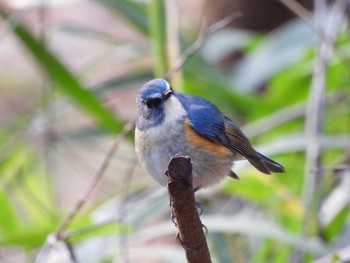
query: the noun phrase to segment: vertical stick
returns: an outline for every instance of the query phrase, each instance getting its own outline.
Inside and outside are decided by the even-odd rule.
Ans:
[[[160,77],[164,76],[167,70],[168,65],[167,58],[166,45],[167,47],[166,40],[166,21],[164,4],[163,0],[151,0],[149,3],[149,14],[150,26],[149,24],[150,35],[152,42],[153,53],[154,61],[154,74],[156,77]]]
[[[166,26],[167,28],[166,32],[167,38],[167,47],[168,65],[168,69],[171,69],[175,67],[177,60],[181,54],[180,40],[179,23],[179,2],[176,0],[166,0],[165,3],[165,8],[167,20]],[[180,69],[175,73],[173,74],[172,79],[169,80],[172,86],[175,87],[178,92],[183,92],[183,80],[182,69]]]
[[[179,231],[178,236],[177,236],[182,246],[186,252],[187,261],[190,263],[211,263],[210,255],[205,236],[202,227],[203,226],[201,222],[197,211],[194,194],[192,183],[192,165],[190,159],[187,157],[175,156],[170,160],[166,174],[169,178],[168,187],[169,198],[173,214],[177,223]]]

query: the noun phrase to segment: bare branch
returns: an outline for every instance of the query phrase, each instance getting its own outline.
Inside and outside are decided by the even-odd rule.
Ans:
[[[77,263],[77,260],[75,254],[71,245],[67,240],[59,240],[56,235],[50,234],[52,235],[47,236],[47,238],[45,244],[40,251],[37,256],[34,262],[37,263],[58,262],[73,263]]]
[[[306,147],[305,178],[303,186],[302,199],[304,207],[306,212],[304,218],[303,231],[305,234],[309,222],[313,212],[311,208],[320,206],[314,199],[314,193],[322,178],[322,160],[321,160],[323,148],[317,139],[323,132],[325,109],[326,82],[327,70],[328,64],[333,52],[333,48],[345,13],[346,2],[342,0],[334,3],[335,12],[333,16],[340,16],[340,18],[335,19],[331,16],[335,22],[330,26],[331,19],[327,19],[327,7],[326,0],[317,0],[315,3],[314,27],[317,28],[317,32],[323,32],[319,39],[315,61],[313,75],[309,97],[306,110],[305,129],[305,134],[308,140]],[[342,5],[344,9],[339,9]]]
[[[105,158],[94,175],[91,181],[84,194],[79,198],[66,217],[63,221],[56,234],[58,240],[63,240],[67,238],[65,232],[68,226],[87,201],[92,194],[96,189],[103,175],[110,163],[115,152],[117,148],[120,143],[134,127],[133,122],[129,122],[124,126],[123,130],[113,143],[105,157]]]
[[[175,156],[170,160],[166,174],[169,180],[168,185],[168,190],[171,207],[179,230],[178,239],[185,250],[187,259],[189,263],[194,263],[198,262],[205,263],[211,263],[210,255],[205,236],[203,232],[202,225],[197,211],[192,183],[192,165],[190,159],[187,157]]]
[[[350,2],[349,0],[339,0],[334,3],[333,8],[341,11],[341,15],[335,16],[336,24],[335,22],[334,30],[330,30],[327,33],[326,27],[320,27],[315,24],[312,19],[313,18],[313,14],[307,10],[307,9],[298,2],[294,0],[278,0],[281,2],[296,15],[312,28],[316,34],[317,38],[324,43],[325,46],[339,58],[341,62],[343,62],[350,69],[350,63],[346,60],[342,59],[347,55],[343,55],[343,52],[335,48],[334,43],[334,38],[337,34],[339,27],[344,18],[346,7]],[[323,21],[323,23],[327,24],[326,20]]]
[[[167,47],[168,65],[168,69],[172,69],[174,65],[176,65],[177,61],[181,54],[181,43],[179,21],[180,14],[179,13],[179,1],[175,0],[168,0],[164,1],[167,20],[166,23]],[[172,75],[171,83],[175,88],[176,86],[178,91],[182,91],[183,87],[183,77],[181,69],[176,71],[177,74]]]
[[[253,137],[273,129],[295,119],[300,118],[305,116],[306,106],[306,102],[299,103],[287,106],[284,108],[271,114],[270,115],[255,122],[249,123],[241,128],[248,137]],[[326,105],[334,105],[343,101],[346,99],[346,95],[343,91],[335,94],[331,94],[326,97]]]
[[[312,27],[314,27],[314,26],[311,20],[312,14],[312,13],[307,10],[303,5],[298,2],[294,0],[278,0],[281,2],[289,9],[301,19]]]
[[[186,61],[200,49],[208,38],[214,33],[226,26],[241,16],[241,12],[234,12],[236,13],[230,15],[219,21],[210,26],[209,28],[205,29],[205,24],[202,25],[202,28],[200,33],[197,39],[192,46],[191,46],[186,50],[185,51],[177,61],[175,64],[174,68],[167,72],[164,78],[168,80],[172,78],[173,74],[177,72],[178,70],[182,68]]]

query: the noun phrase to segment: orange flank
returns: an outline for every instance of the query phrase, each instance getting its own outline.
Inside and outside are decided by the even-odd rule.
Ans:
[[[211,152],[223,158],[228,156],[231,152],[227,147],[214,143],[210,141],[203,136],[197,133],[192,127],[189,121],[185,119],[185,134],[187,139],[191,145],[199,149],[206,151]]]

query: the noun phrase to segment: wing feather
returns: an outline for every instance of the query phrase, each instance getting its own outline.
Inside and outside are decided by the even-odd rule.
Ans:
[[[225,133],[225,119],[224,115],[220,112],[216,106],[210,102],[200,97],[193,95],[181,93],[177,93],[176,95],[188,113],[187,117],[192,127],[196,132],[210,141],[219,145],[227,146],[228,142],[227,137]]]
[[[226,117],[225,118],[225,130],[227,135],[229,139],[229,147],[243,156],[255,167],[260,171],[266,174],[270,174],[269,170],[266,166],[264,162],[257,151],[255,151],[251,145],[249,140],[243,133],[231,120]]]
[[[212,142],[216,144],[224,146],[231,150],[234,154],[238,153],[248,160],[252,165],[260,171],[266,174],[270,174],[270,172],[284,172],[283,166],[254,150],[250,143],[249,139],[245,136],[238,126],[234,124],[232,120],[224,116],[216,106],[210,102],[200,97],[193,95],[181,93],[176,93],[177,98],[178,98],[188,114],[187,118],[191,126],[195,132]],[[232,177],[237,177],[234,173]]]
[[[229,138],[230,144],[230,148],[238,152],[242,155],[255,167],[260,171],[267,174],[270,174],[270,172],[284,173],[285,171],[284,167],[278,163],[274,161],[260,153],[254,150],[249,141],[249,140],[243,133],[229,118],[225,117],[225,125],[226,133]]]

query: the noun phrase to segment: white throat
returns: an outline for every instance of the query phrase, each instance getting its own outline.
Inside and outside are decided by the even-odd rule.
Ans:
[[[165,113],[164,121],[166,124],[175,122],[180,119],[186,116],[186,111],[178,99],[174,96],[170,96],[170,97],[164,104],[164,115]]]

